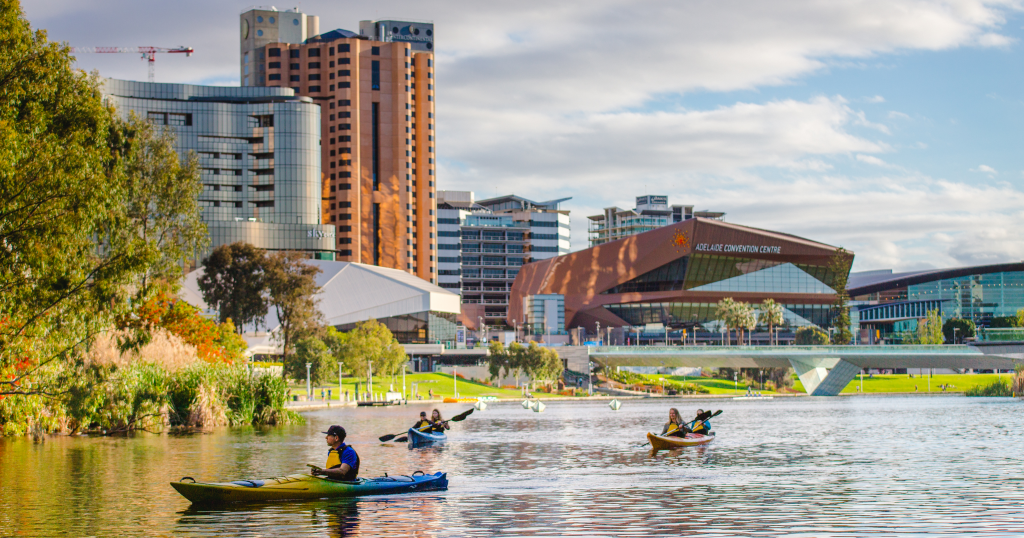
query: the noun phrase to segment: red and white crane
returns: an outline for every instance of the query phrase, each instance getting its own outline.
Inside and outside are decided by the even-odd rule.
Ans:
[[[71,52],[76,53],[132,53],[141,54],[143,59],[148,61],[148,78],[149,82],[154,82],[155,74],[154,68],[155,62],[155,53],[184,53],[186,57],[191,56],[194,51],[191,47],[165,48],[161,47],[150,47],[71,47]]]

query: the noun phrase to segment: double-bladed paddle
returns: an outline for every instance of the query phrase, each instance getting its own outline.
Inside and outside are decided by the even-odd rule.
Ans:
[[[474,409],[472,408],[462,413],[454,416],[449,419],[442,421],[441,424],[449,422],[458,422],[466,419],[469,415],[473,413]],[[394,439],[398,436],[404,434],[408,430],[394,434],[390,434],[379,437],[380,442],[386,442]],[[421,428],[420,431],[425,431],[425,428]]]
[[[719,410],[713,413],[710,411],[706,411],[687,424],[693,424],[699,421],[704,421],[722,414],[723,410]],[[668,436],[674,433],[680,429],[679,427],[674,429],[667,432],[664,436]],[[642,447],[651,443],[648,441],[638,446]]]

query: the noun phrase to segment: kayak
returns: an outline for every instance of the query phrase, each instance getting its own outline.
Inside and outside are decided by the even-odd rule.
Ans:
[[[258,480],[241,480],[225,483],[199,483],[187,476],[177,482],[171,482],[171,486],[188,500],[195,504],[245,502],[344,497],[406,493],[418,491],[445,490],[448,484],[445,473],[425,474],[418,472],[410,476],[389,476],[351,481],[339,481],[303,474]]]
[[[669,437],[656,435],[652,433],[647,433],[647,437],[653,449],[658,450],[670,449],[707,444],[714,440],[715,437],[712,431],[712,435],[695,434],[691,433],[682,438],[678,437]]]
[[[410,428],[408,431],[408,439],[410,444],[414,447],[427,445],[446,441],[447,438],[445,433],[441,432],[422,432],[414,428]]]

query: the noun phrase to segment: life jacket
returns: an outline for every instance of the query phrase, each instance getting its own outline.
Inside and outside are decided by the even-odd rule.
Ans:
[[[424,431],[429,431],[428,427],[432,425],[431,421],[424,419],[417,421],[413,428],[417,430]]]
[[[339,449],[329,448],[327,460],[325,467],[329,469],[333,469],[340,468],[342,464],[342,455],[346,452],[350,452],[355,458],[355,465],[350,468],[349,472],[340,478],[340,480],[351,481],[355,480],[358,474],[360,463],[360,458],[353,448],[343,443]]]
[[[706,421],[697,420],[695,421],[691,431],[694,433],[705,435],[708,435],[710,430],[710,424]]]

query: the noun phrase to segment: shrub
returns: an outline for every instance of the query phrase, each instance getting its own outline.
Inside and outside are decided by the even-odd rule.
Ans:
[[[816,326],[806,326],[796,330],[794,343],[797,345],[827,345],[829,342],[828,334],[818,327]]]
[[[1000,378],[987,385],[978,385],[968,388],[965,392],[966,396],[1001,397],[1005,397],[1012,396],[1011,384],[1010,380],[1004,378]]]

